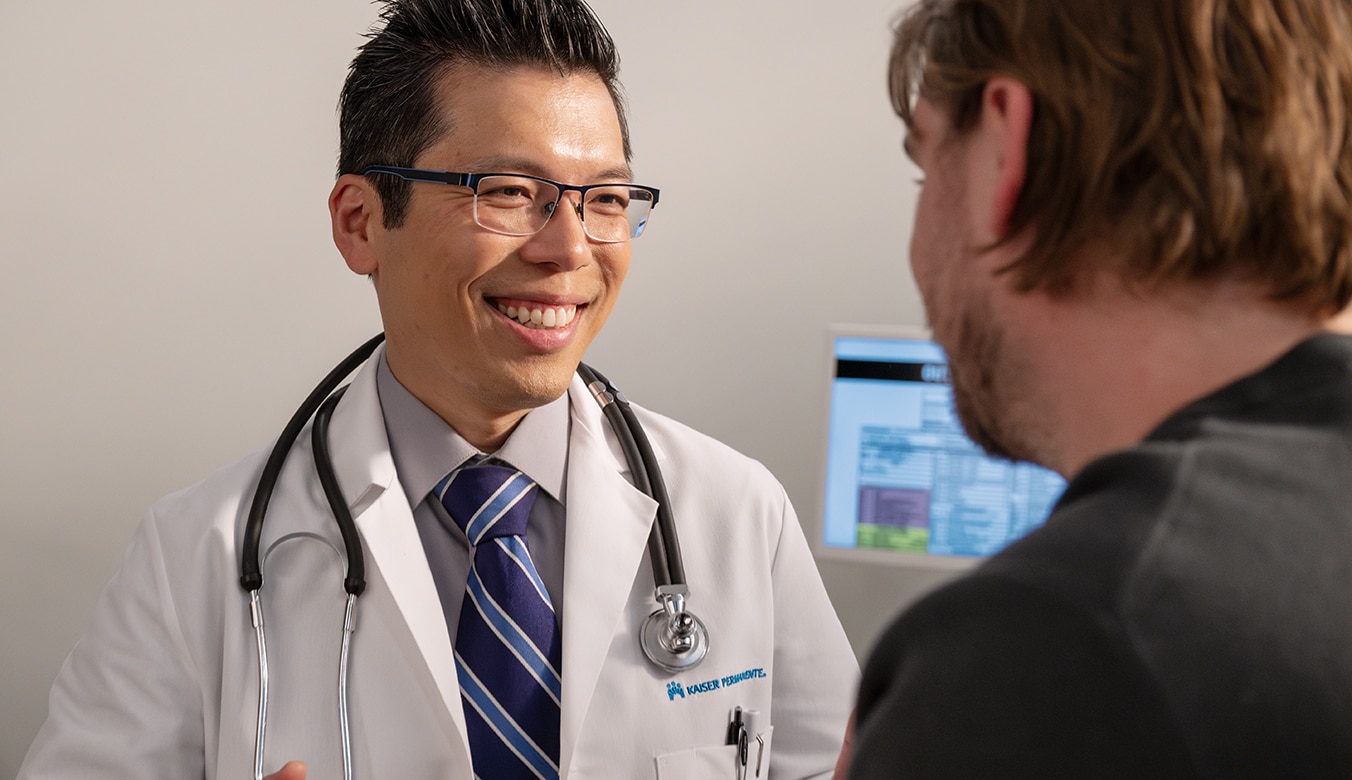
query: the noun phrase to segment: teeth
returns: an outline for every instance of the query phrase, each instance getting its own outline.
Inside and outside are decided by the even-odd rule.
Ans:
[[[576,306],[547,307],[531,308],[511,306],[498,303],[496,308],[508,317],[528,327],[543,329],[549,329],[565,327],[572,322],[576,315]]]

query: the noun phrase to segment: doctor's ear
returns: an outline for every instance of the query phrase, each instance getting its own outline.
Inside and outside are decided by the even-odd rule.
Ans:
[[[379,195],[366,177],[355,174],[344,174],[337,179],[328,200],[334,243],[353,272],[369,276],[377,270],[379,263],[372,244],[375,232],[381,229],[383,215]]]

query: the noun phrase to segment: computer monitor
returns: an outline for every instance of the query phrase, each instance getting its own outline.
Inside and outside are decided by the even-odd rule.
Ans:
[[[989,457],[966,436],[954,410],[946,356],[922,328],[836,325],[830,327],[828,356],[829,398],[826,419],[824,486],[814,547],[819,557],[935,568],[964,568],[996,552],[1043,522],[1066,485],[1063,479],[1046,468]]]

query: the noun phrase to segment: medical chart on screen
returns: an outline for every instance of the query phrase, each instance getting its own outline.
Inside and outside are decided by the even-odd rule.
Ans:
[[[1044,521],[1066,485],[1058,475],[1040,467],[990,458],[966,436],[955,412],[943,350],[925,339],[836,337],[831,393],[822,543],[832,548],[975,557],[994,554]]]

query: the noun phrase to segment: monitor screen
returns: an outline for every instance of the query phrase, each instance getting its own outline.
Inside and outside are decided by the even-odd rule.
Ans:
[[[961,568],[996,552],[1043,522],[1066,485],[1061,477],[1045,468],[989,457],[966,436],[955,414],[945,355],[923,329],[833,326],[830,333],[829,376],[824,488],[820,532],[814,540],[817,553],[825,557]]]

